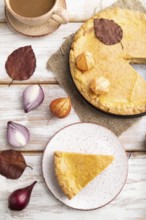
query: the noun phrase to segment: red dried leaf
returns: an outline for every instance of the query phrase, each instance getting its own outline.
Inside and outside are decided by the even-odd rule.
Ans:
[[[95,34],[98,39],[103,43],[107,45],[113,45],[120,42],[122,39],[123,35],[123,31],[121,27],[116,23],[112,20],[107,20],[109,19],[100,18],[102,19],[94,19],[94,24]]]
[[[20,152],[12,150],[7,150],[0,153],[0,174],[10,179],[18,179],[22,174],[27,166],[27,165],[23,156]]]
[[[25,80],[26,80],[30,78],[33,74],[35,70],[36,66],[36,60],[35,55],[31,46],[27,46],[19,48],[18,49],[14,51],[9,55],[5,65],[6,70],[8,74],[12,79],[12,81],[15,80],[20,80],[18,81]]]

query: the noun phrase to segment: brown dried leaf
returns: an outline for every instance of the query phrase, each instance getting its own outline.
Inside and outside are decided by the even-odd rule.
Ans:
[[[102,19],[94,19],[94,24],[95,34],[98,39],[103,43],[107,45],[113,45],[120,42],[122,39],[123,35],[123,31],[121,27],[116,23],[112,20],[107,20],[109,19],[100,18]]]
[[[0,153],[0,174],[10,179],[18,179],[22,174],[27,166],[27,165],[23,156],[20,152],[12,150],[7,150]]]
[[[36,60],[35,55],[31,46],[27,46],[19,48],[18,49],[14,51],[8,56],[5,66],[6,70],[8,74],[12,79],[12,81],[15,80],[20,80],[18,81],[25,80],[26,80],[30,78],[33,74],[35,70],[36,66]]]

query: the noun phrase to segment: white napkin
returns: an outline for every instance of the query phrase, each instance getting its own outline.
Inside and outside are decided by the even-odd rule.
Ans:
[[[88,19],[92,16],[97,12],[105,8],[110,6],[111,5],[117,1],[115,0],[66,0],[67,8],[68,11],[70,16],[70,21],[84,21]]]
[[[68,11],[70,16],[70,21],[77,22],[85,21],[86,20],[93,16],[94,14],[103,9],[110,6],[118,0],[66,0],[67,8]],[[146,0],[140,0],[144,7],[146,7]]]

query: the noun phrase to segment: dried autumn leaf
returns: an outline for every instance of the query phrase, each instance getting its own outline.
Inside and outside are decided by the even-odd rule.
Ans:
[[[10,179],[18,179],[22,174],[27,166],[27,165],[23,156],[20,152],[12,150],[7,150],[0,153],[0,174]]]
[[[14,80],[18,80],[20,81],[29,79],[33,74],[35,70],[36,66],[36,60],[35,55],[31,46],[26,46],[17,49],[10,54],[7,59],[5,66],[6,70],[8,74],[12,79],[12,81]]]
[[[107,45],[113,45],[120,42],[122,39],[123,35],[123,31],[121,27],[116,23],[112,20],[107,20],[109,19],[100,18],[102,19],[94,19],[94,24],[95,34],[98,39],[103,43]]]

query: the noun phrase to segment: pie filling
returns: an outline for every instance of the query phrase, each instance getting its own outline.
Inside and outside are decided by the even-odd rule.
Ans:
[[[55,152],[54,155],[55,173],[59,184],[62,190],[66,196],[70,199],[71,199],[76,195],[89,183],[110,165],[114,159],[114,157],[110,155],[101,155],[85,154],[61,152]]]
[[[133,11],[126,9],[113,8],[102,11],[94,17],[87,21],[79,30],[76,34],[74,39],[70,53],[70,68],[73,79],[80,93],[94,106],[104,111],[121,115],[132,115],[146,112],[146,82],[142,76],[130,65],[131,63],[142,64],[146,64],[146,15],[139,12]],[[95,36],[94,23],[95,19],[101,19],[99,18],[111,19],[119,25],[123,31],[123,37],[120,43],[112,45],[106,45]],[[102,35],[98,33],[99,34],[102,41]],[[84,69],[81,69],[83,65]],[[108,39],[106,39],[107,43]]]

